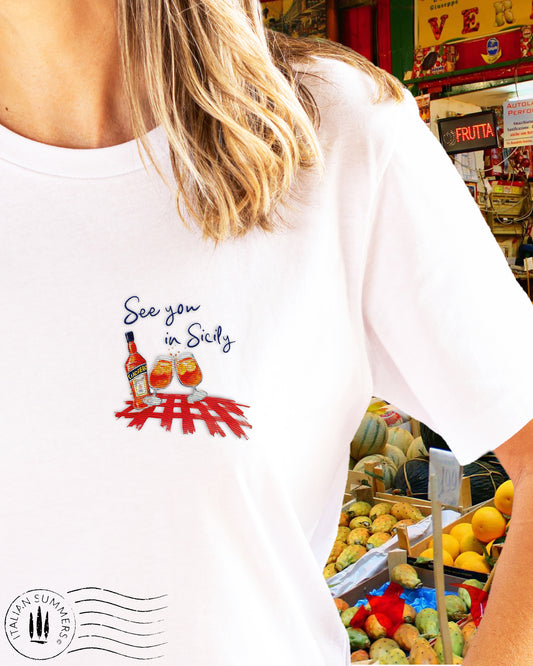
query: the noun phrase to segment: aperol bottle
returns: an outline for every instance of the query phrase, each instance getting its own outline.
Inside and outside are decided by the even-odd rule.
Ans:
[[[126,340],[128,344],[128,349],[130,353],[125,364],[126,371],[133,397],[133,407],[140,410],[148,406],[143,400],[150,395],[147,374],[147,364],[145,359],[138,353],[134,339],[133,332],[125,332]]]

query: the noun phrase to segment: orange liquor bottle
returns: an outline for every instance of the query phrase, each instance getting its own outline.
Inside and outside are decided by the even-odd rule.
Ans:
[[[133,331],[125,334],[128,345],[128,349],[130,353],[125,364],[126,371],[133,397],[133,407],[140,410],[148,406],[143,400],[150,395],[147,374],[147,364],[145,359],[138,353],[134,339]]]

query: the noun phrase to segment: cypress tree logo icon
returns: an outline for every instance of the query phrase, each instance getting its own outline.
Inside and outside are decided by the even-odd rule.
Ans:
[[[5,630],[7,638],[13,649],[21,655],[28,658],[38,660],[46,660],[57,656],[67,650],[73,639],[76,631],[76,618],[68,600],[61,595],[49,589],[34,589],[21,594],[10,604],[5,616]]]
[[[49,614],[47,611],[43,625],[41,605],[38,605],[35,628],[34,632],[34,623],[33,612],[30,612],[29,621],[29,633],[31,642],[36,643],[45,644],[47,641],[49,633]]]

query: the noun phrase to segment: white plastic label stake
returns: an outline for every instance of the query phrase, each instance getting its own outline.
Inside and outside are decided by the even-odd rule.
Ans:
[[[429,449],[430,459],[430,472],[436,475],[436,482],[437,499],[440,503],[455,506],[460,504],[462,476],[462,467],[452,453],[448,451],[431,448]],[[431,487],[428,487],[429,499],[432,499],[431,492]]]

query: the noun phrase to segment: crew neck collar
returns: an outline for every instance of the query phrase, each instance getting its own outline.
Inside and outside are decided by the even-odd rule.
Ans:
[[[100,148],[76,149],[55,146],[39,142],[22,136],[0,125],[0,158],[23,168],[38,172],[64,177],[77,178],[105,178],[123,174],[144,168],[136,141],[134,140],[112,146]],[[157,158],[168,153],[168,142],[163,128],[159,126],[145,134]],[[149,160],[145,157],[148,165]]]

